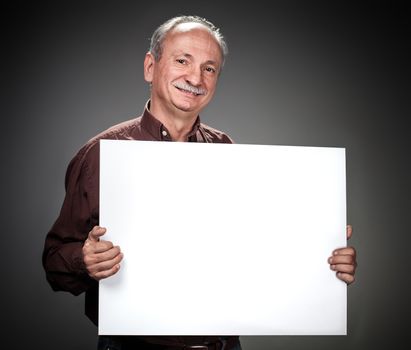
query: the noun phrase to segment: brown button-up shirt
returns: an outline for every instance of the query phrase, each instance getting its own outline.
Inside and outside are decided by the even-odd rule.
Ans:
[[[98,295],[98,283],[88,276],[83,262],[82,249],[83,244],[92,228],[99,223],[99,140],[106,139],[157,141],[171,141],[170,133],[161,122],[151,115],[148,103],[142,116],[116,125],[101,133],[85,144],[71,161],[67,169],[65,181],[66,195],[59,216],[46,237],[43,255],[43,263],[46,273],[47,279],[54,290],[68,291],[75,295],[86,292],[85,314],[97,325]],[[201,123],[198,117],[188,137],[188,142],[232,143],[231,139],[225,134]]]

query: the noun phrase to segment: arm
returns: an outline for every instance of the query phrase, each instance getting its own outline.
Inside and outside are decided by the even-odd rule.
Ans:
[[[46,272],[47,279],[54,290],[68,291],[75,295],[79,294],[96,285],[96,280],[111,275],[110,271],[104,272],[106,268],[110,270],[119,263],[122,257],[118,247],[114,247],[111,242],[100,241],[99,237],[104,233],[96,227],[99,221],[99,143],[95,142],[85,146],[73,159],[68,166],[65,183],[66,195],[59,216],[46,237],[43,254],[43,265]],[[115,261],[103,262],[108,259]]]
[[[350,285],[352,283],[355,281],[355,272],[357,265],[356,256],[356,252],[355,248],[348,246],[350,247],[341,248],[334,250],[331,257],[329,257],[328,262],[330,265],[331,270],[335,271],[338,278]],[[351,238],[353,230],[351,225],[347,225],[347,239]]]
[[[88,276],[83,259],[82,247],[92,226],[98,222],[98,197],[92,194],[93,189],[90,185],[93,181],[93,173],[89,171],[85,157],[85,153],[82,149],[69,164],[66,174],[66,193],[62,207],[59,216],[46,236],[43,253],[43,264],[48,282],[55,291],[61,290],[70,292],[75,295],[80,294],[92,286],[95,282]]]

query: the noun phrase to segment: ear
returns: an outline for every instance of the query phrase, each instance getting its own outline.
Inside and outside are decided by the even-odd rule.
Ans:
[[[145,80],[149,83],[151,83],[153,79],[153,74],[155,62],[155,59],[153,55],[149,52],[147,52],[145,56],[144,63],[144,76]]]

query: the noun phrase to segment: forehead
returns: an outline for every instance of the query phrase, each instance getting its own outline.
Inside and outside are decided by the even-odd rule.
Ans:
[[[222,52],[219,44],[213,33],[205,26],[199,23],[184,23],[178,25],[169,32],[164,41],[163,46],[164,53],[172,54],[183,51],[184,54],[207,56],[207,60],[215,60],[221,62],[222,58]]]
[[[211,32],[208,27],[207,28],[204,24],[193,22],[189,22],[185,23],[181,23],[177,25],[173,28],[172,32],[181,32],[181,33],[196,29],[202,29],[209,32],[211,35]]]

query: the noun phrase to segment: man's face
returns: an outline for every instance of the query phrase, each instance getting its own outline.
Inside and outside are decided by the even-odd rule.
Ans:
[[[198,24],[189,23],[179,25],[171,32],[167,36],[163,43],[163,51],[159,61],[155,61],[153,56],[148,52],[145,61],[145,80],[152,83],[151,97],[152,107],[163,112],[190,116],[197,115],[210,101],[215,91],[218,78],[222,63],[222,56],[220,47],[213,35],[204,27]]]

